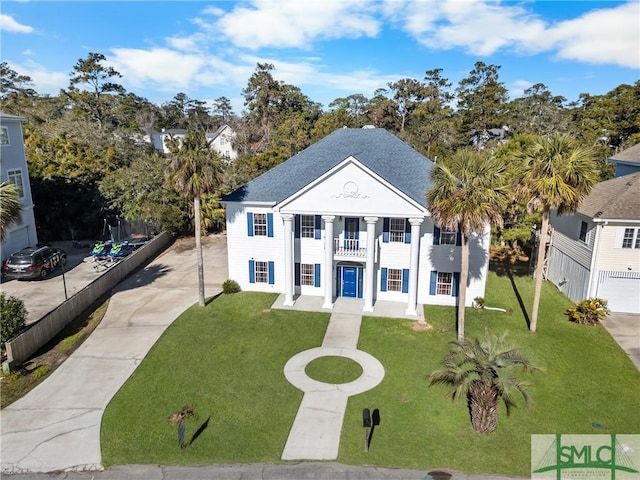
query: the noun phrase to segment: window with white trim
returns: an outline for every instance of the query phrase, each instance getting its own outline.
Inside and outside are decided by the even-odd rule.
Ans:
[[[0,145],[9,145],[9,141],[8,128],[4,126],[0,128]]]
[[[255,261],[255,283],[268,283],[268,262],[260,261]]]
[[[640,229],[634,228],[625,228],[621,247],[624,248],[631,248],[640,249]]]
[[[315,217],[312,215],[301,215],[300,220],[300,225],[301,229],[300,234],[302,238],[315,238]]]
[[[267,215],[262,213],[253,213],[253,218],[254,236],[267,236]]]
[[[387,271],[387,291],[391,291],[400,292],[402,291],[402,269],[393,269],[389,268]]]
[[[457,233],[456,231],[450,231],[442,229],[441,228],[440,235],[440,245],[456,245],[456,241]]]
[[[315,271],[314,264],[300,264],[300,281],[301,285],[314,286],[315,282]]]
[[[8,182],[16,185],[17,190],[19,199],[24,197],[24,189],[22,173],[21,169],[14,169],[12,170],[8,170],[7,173],[8,178]]]
[[[453,279],[453,274],[450,272],[438,272],[437,277],[436,290],[436,294],[441,295],[451,295],[452,291]]]
[[[405,229],[405,224],[406,220],[402,218],[391,218],[389,224],[389,242],[404,243]]]

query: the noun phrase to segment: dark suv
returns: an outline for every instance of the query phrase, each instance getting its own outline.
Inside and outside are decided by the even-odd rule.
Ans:
[[[66,254],[64,250],[48,246],[41,247],[28,247],[12,254],[5,262],[3,269],[3,274],[9,279],[44,279],[48,276],[49,272],[58,267],[66,265]]]

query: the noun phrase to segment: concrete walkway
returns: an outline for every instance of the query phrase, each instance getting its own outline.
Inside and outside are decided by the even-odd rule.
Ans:
[[[379,361],[367,353],[356,349],[361,323],[361,315],[335,312],[331,318],[321,347],[303,351],[288,361],[284,368],[284,374],[288,381],[305,393],[292,427],[282,454],[282,460],[337,460],[341,433],[348,397],[370,390],[379,384],[384,377],[384,368]],[[325,356],[340,356],[352,359],[361,365],[363,372],[359,378],[347,384],[328,384],[311,379],[305,372],[306,365],[313,360]]]

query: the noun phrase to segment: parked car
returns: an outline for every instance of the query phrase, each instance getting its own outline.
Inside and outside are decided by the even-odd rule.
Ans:
[[[51,271],[66,264],[67,257],[65,251],[58,248],[46,246],[40,247],[28,247],[12,254],[5,262],[2,270],[7,279],[45,279]]]

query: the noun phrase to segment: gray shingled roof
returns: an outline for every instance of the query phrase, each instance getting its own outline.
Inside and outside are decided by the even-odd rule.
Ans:
[[[635,164],[640,164],[640,143],[639,143],[616,154],[609,158],[609,161],[616,163]]]
[[[235,202],[272,202],[279,203],[315,180],[347,158],[352,156],[368,168],[426,208],[425,194],[431,183],[429,174],[434,164],[430,160],[384,129],[376,128],[353,129],[341,128],[272,169],[266,172],[232,193],[224,197],[222,201]]]
[[[577,211],[592,218],[599,219],[640,220],[640,172],[638,172],[602,182],[597,184],[589,195],[581,204]]]

